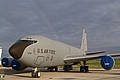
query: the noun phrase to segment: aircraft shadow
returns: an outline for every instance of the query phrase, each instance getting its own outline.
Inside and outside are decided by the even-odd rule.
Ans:
[[[22,75],[22,73],[31,73],[33,71],[31,70],[33,69],[29,68],[27,69],[26,69],[22,71],[17,71],[10,69],[4,69],[4,74],[7,75],[13,75],[18,77],[22,77],[31,78],[31,74],[27,76],[26,75]],[[120,73],[114,73],[116,72],[112,73],[110,72],[109,74],[109,70],[107,73],[105,70],[94,69],[96,70],[89,70],[88,74],[89,73],[93,73],[100,74],[105,74],[116,75],[120,75]],[[77,73],[81,74],[83,73],[78,70],[72,70],[68,72],[63,72],[65,71],[61,69],[57,72],[60,73],[64,73],[62,72],[67,73]],[[45,69],[41,69],[40,68],[41,72],[54,73],[56,71],[50,72],[49,72]]]
[[[10,75],[23,73],[28,73],[32,71],[32,69],[26,69],[22,71],[17,71],[10,69],[4,69],[4,74],[6,75]]]

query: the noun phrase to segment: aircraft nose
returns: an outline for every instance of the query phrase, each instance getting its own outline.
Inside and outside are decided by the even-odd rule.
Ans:
[[[30,44],[26,42],[19,41],[17,42],[10,47],[9,49],[9,53],[12,57],[16,59],[20,59],[22,56],[25,49],[29,44],[30,46]]]
[[[24,47],[23,46],[18,44],[19,43],[16,43],[10,47],[9,52],[12,57],[16,59],[20,59],[22,56],[24,49]]]

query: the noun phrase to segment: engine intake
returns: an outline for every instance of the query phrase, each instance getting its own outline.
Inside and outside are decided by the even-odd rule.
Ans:
[[[3,58],[1,64],[2,62],[3,67],[12,67],[12,69],[20,71],[21,70],[23,70],[28,67],[18,61],[12,58]]]
[[[110,70],[114,67],[115,63],[114,59],[110,56],[105,56],[101,58],[101,66],[106,70]]]
[[[3,67],[11,67],[11,63],[13,59],[14,58],[3,58],[1,64],[2,62]]]
[[[26,66],[14,59],[13,61],[12,59],[12,62],[11,66],[12,64],[12,69],[13,69],[18,71],[23,70],[28,67]]]

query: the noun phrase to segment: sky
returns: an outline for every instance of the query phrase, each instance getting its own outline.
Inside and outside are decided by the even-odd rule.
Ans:
[[[99,48],[113,47],[112,48],[118,47],[117,48],[116,50],[120,51],[120,50],[118,50],[120,47],[120,0],[0,0],[0,44],[3,48],[3,50],[7,51],[12,44],[22,37],[29,35],[40,35],[69,44],[76,47],[80,47],[82,34],[82,29],[86,29],[87,34],[88,38],[88,47],[96,49]]]

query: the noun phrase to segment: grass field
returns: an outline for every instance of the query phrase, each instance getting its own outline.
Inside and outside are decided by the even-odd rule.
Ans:
[[[0,69],[0,76],[4,74],[4,70],[2,69]],[[0,78],[0,80],[5,80],[1,78]],[[0,67],[2,67],[1,65]]]
[[[91,61],[87,61],[87,65],[91,68],[102,68],[100,62],[101,61],[92,60]],[[114,68],[116,69],[120,69],[120,60],[115,60],[115,64]],[[80,66],[80,64],[77,65]]]
[[[90,68],[102,69],[100,62],[101,61],[94,60],[90,60],[92,61],[87,61],[87,63],[86,63],[89,67]],[[115,60],[115,64],[114,69],[120,69],[120,60]],[[78,68],[82,65],[79,64],[73,66]],[[59,66],[59,68],[63,68],[63,66]]]

